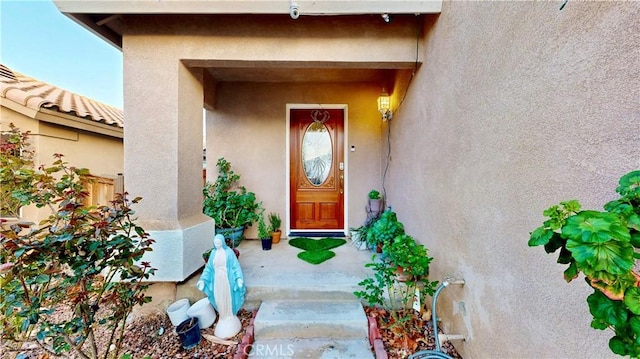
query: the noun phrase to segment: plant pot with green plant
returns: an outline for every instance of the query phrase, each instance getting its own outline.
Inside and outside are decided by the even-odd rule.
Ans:
[[[271,250],[272,244],[272,239],[270,231],[269,231],[264,219],[262,213],[259,217],[258,222],[258,235],[261,240],[262,244],[262,249],[265,250]]]
[[[371,228],[366,231],[366,240],[368,246],[378,253],[382,253],[383,247],[392,242],[394,238],[405,233],[403,224],[399,221],[398,221],[396,213],[390,210],[387,210],[382,213],[379,218],[372,224]]]
[[[412,236],[406,234],[402,234],[394,238],[392,242],[385,248],[388,260],[391,266],[396,268],[396,275],[398,280],[403,282],[411,279],[420,280],[427,277],[429,273],[429,266],[432,258],[428,257],[428,252],[425,246],[416,242]]]
[[[243,231],[257,221],[261,210],[261,202],[257,201],[255,193],[247,191],[245,187],[239,185],[240,176],[231,169],[231,163],[223,158],[219,158],[216,164],[218,172],[218,176],[215,182],[207,182],[203,189],[203,213],[208,216],[214,219],[216,232],[224,235],[226,240],[231,248],[237,247],[243,238]]]
[[[268,216],[269,224],[269,230],[271,234],[273,244],[276,244],[280,242],[281,236],[282,233],[280,229],[281,225],[281,220],[280,215],[274,212],[270,212]]]
[[[366,208],[368,216],[372,218],[376,218],[380,215],[383,210],[383,200],[379,191],[372,189],[368,194],[368,203]]]

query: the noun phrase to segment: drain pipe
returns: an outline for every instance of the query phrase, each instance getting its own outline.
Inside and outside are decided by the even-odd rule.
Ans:
[[[434,332],[434,335],[436,339],[436,350],[441,352],[441,347],[443,342],[447,340],[463,340],[466,338],[461,335],[438,335],[438,330],[437,323],[438,319],[436,313],[436,308],[437,298],[442,290],[443,289],[452,284],[457,285],[465,285],[465,279],[456,279],[451,277],[447,277],[438,287],[435,292],[433,297],[432,320]]]

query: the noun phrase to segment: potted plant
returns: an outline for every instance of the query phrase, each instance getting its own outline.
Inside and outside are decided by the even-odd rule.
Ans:
[[[231,163],[223,158],[219,158],[216,165],[218,170],[218,176],[215,182],[207,182],[203,189],[203,213],[214,219],[215,223],[216,233],[223,234],[228,242],[230,247],[234,248],[238,246],[243,237],[243,232],[246,227],[250,226],[258,220],[261,207],[261,202],[257,201],[255,193],[247,191],[246,187],[237,185],[241,177],[231,170]]]
[[[258,221],[258,235],[262,242],[262,249],[265,250],[270,250],[272,245],[272,240],[271,235],[268,229],[264,219],[263,215],[260,215]]]
[[[388,260],[391,266],[396,268],[396,274],[397,280],[403,282],[412,279],[420,280],[428,275],[429,271],[429,266],[432,258],[427,256],[427,249],[421,244],[417,243],[412,236],[405,234],[401,234],[393,239],[393,241],[385,248]]]
[[[367,232],[367,236],[366,240],[369,247],[375,250],[376,252],[381,253],[384,246],[390,243],[398,236],[404,234],[404,227],[402,223],[398,221],[396,213],[390,210],[387,210],[380,215],[380,218],[375,221],[372,226]]]
[[[269,226],[269,230],[271,233],[272,241],[273,245],[279,243],[281,237],[281,233],[282,233],[280,229],[281,225],[281,219],[279,215],[280,214],[274,213],[276,212],[272,212],[268,214]]]
[[[381,213],[383,209],[383,201],[380,192],[374,189],[372,189],[368,194],[368,199],[367,212],[369,216],[373,218],[377,218]]]

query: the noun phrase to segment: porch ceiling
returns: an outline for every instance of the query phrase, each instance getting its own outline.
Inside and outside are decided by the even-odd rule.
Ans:
[[[382,82],[394,77],[395,70],[375,69],[313,68],[207,68],[208,71],[216,82],[311,82],[318,83],[322,82],[329,83],[356,82]]]

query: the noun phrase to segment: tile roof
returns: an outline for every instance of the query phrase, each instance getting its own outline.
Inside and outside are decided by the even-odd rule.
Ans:
[[[57,112],[116,127],[123,128],[123,111],[119,109],[68,91],[29,77],[14,71],[0,63],[0,97],[5,98],[33,110],[48,109]]]

